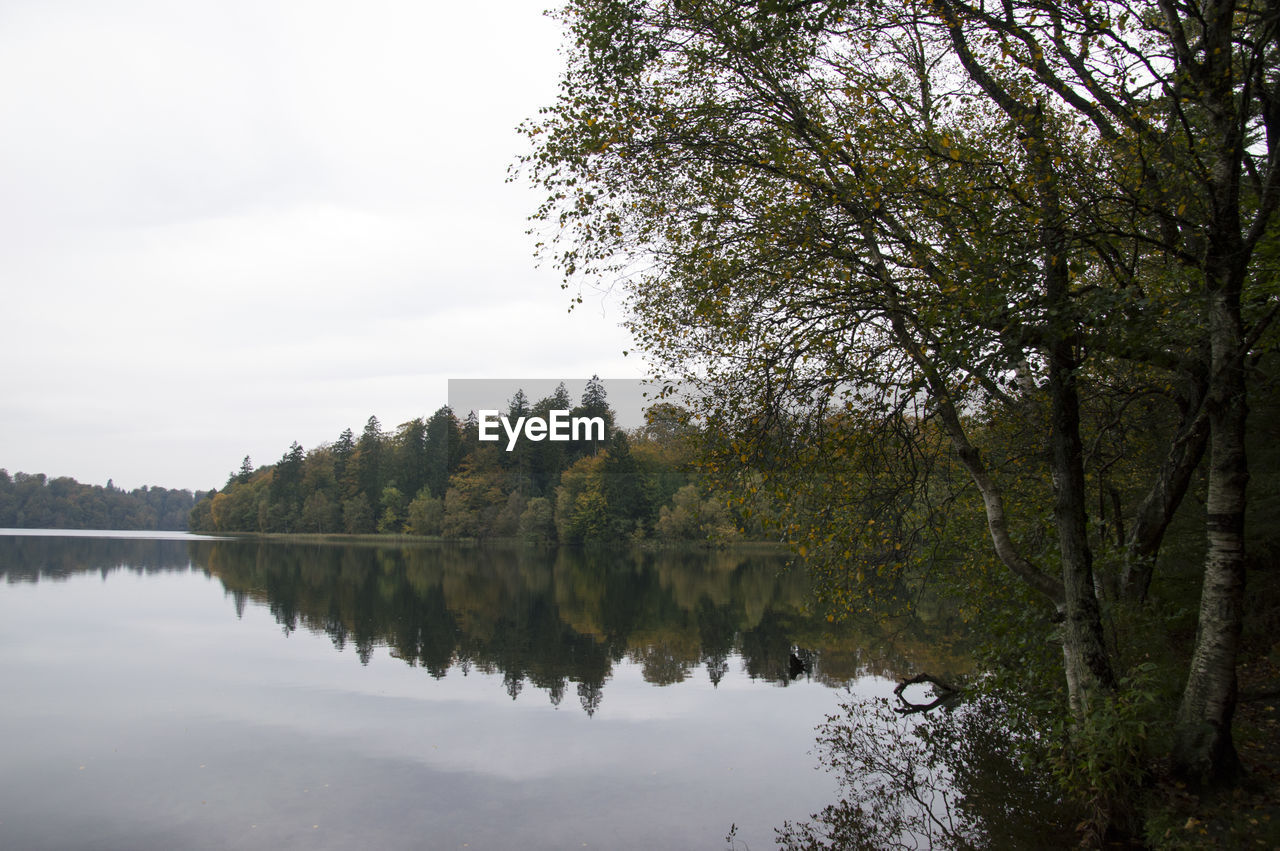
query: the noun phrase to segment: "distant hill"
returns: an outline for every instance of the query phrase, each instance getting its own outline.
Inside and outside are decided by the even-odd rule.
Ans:
[[[131,531],[165,530],[182,531],[187,529],[191,509],[205,493],[146,486],[129,491],[118,488],[109,480],[106,486],[82,484],[70,477],[49,478],[44,474],[30,474],[19,472],[11,476],[6,469],[0,468],[0,528],[110,529]]]

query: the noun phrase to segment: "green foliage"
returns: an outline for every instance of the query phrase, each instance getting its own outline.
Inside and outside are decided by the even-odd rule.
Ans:
[[[1097,696],[1090,704],[1083,717],[1059,733],[1056,740],[1062,744],[1050,760],[1054,776],[1068,798],[1083,803],[1089,814],[1086,829],[1096,843],[1101,841],[1111,827],[1119,827],[1129,835],[1135,834],[1140,826],[1136,808],[1152,762],[1150,739],[1159,728],[1157,693],[1152,683],[1157,674],[1156,665],[1144,664],[1135,667],[1116,692]]]
[[[106,486],[82,484],[69,477],[49,478],[45,475],[20,472],[12,475],[0,467],[0,527],[19,528],[108,529],[131,530],[184,530],[188,528],[193,507],[202,503],[206,506],[197,519],[205,523],[212,494],[145,486],[126,492],[109,481]]]
[[[670,506],[664,506],[660,509],[655,531],[659,540],[670,543],[683,542],[700,542],[722,545],[731,543],[741,537],[731,517],[723,497],[711,496],[704,499],[696,485],[689,484],[676,491]]]
[[[477,427],[459,422],[450,408],[444,406],[426,420],[412,419],[388,434],[372,416],[359,438],[346,428],[335,442],[305,451],[295,442],[276,464],[254,469],[247,459],[240,475],[232,476],[226,487],[194,508],[201,532],[403,533],[459,539],[520,539],[536,543],[615,544],[651,539],[721,544],[740,539],[743,517],[726,508],[724,495],[698,496],[696,458],[699,433],[680,409],[664,403],[651,410],[648,424],[631,434],[613,428],[606,442],[519,441],[510,453],[497,443],[479,443]],[[521,391],[510,401],[509,414],[545,416],[553,408],[614,422],[603,383],[593,377],[580,404],[575,407],[562,383],[552,395],[531,404]],[[687,529],[660,524],[660,510],[692,517]],[[692,483],[695,496],[676,495]],[[754,538],[764,537],[757,524]]]
[[[556,543],[556,533],[553,506],[550,500],[544,497],[534,497],[527,504],[519,519],[519,537],[526,543],[540,545]]]
[[[463,462],[460,469],[451,479],[445,498],[444,536],[454,538],[468,537],[472,538],[487,535],[504,504],[506,495],[503,489],[504,476],[499,464],[499,450],[496,445],[490,444],[471,452]]]
[[[407,511],[406,532],[411,535],[428,536],[436,536],[441,534],[444,512],[444,505],[442,499],[432,496],[428,488],[424,487],[409,504]]]
[[[301,531],[323,534],[337,531],[341,526],[335,506],[323,490],[315,490],[308,495],[302,509],[299,527]]]
[[[602,491],[601,470],[604,459],[598,456],[587,456],[572,464],[562,475],[556,491],[556,516],[557,536],[561,543],[571,544],[600,543],[609,540],[611,533],[606,499]]]
[[[446,492],[444,503],[444,511],[441,526],[441,533],[446,538],[454,539],[478,537],[480,531],[478,513],[467,505],[465,493],[451,486]]]
[[[546,195],[533,220],[549,238],[538,249],[564,272],[566,286],[606,285],[624,290],[636,339],[664,380],[696,387],[695,414],[709,437],[702,488],[734,494],[740,518],[768,522],[812,562],[829,614],[894,613],[941,589],[1000,637],[1002,663],[1052,672],[1045,647],[1060,647],[1075,735],[1067,786],[1097,784],[1095,824],[1118,817],[1146,704],[1142,686],[1121,676],[1134,657],[1118,598],[1143,599],[1169,527],[1209,445],[1204,601],[1179,716],[1182,768],[1234,767],[1229,728],[1236,691],[1235,657],[1245,603],[1245,397],[1264,372],[1250,362],[1276,314],[1277,82],[1272,72],[1280,43],[1271,10],[1258,4],[1063,3],[861,2],[766,3],[568,0],[560,14],[569,34],[559,98],[523,128],[533,145],[519,167]],[[686,535],[695,523],[690,503],[659,512],[658,528]]]
[[[272,471],[268,468],[251,475],[248,481],[231,483],[211,499],[210,514],[214,531],[259,531],[258,518],[258,505],[266,496],[269,485]]]
[[[373,509],[364,493],[359,493],[343,502],[343,522],[345,531],[350,534],[366,534],[374,531],[374,520]]]
[[[599,472],[601,479],[601,492],[606,504],[610,531],[617,538],[626,539],[635,533],[637,529],[643,530],[651,521],[651,511],[637,459],[632,455],[627,437],[622,431],[614,431]]]
[[[382,490],[380,501],[381,512],[376,529],[380,533],[399,534],[403,529],[405,518],[405,498],[399,489],[393,486],[388,486]]]

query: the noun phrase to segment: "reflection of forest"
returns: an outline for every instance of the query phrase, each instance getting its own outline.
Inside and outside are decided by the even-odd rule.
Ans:
[[[640,665],[646,680],[661,685],[685,681],[700,665],[714,684],[719,682],[737,656],[748,676],[783,685],[802,675],[835,685],[869,673],[892,676],[924,669],[936,672],[956,669],[941,628],[831,625],[807,613],[808,588],[803,573],[778,556],[727,552],[652,553],[426,545],[393,546],[231,541],[126,541],[59,538],[0,538],[0,572],[11,582],[89,571],[197,567],[219,578],[241,612],[250,601],[267,607],[288,633],[300,627],[328,635],[339,649],[350,644],[364,662],[380,644],[395,656],[440,678],[452,667],[501,674],[513,698],[527,683],[545,691],[557,705],[572,686],[587,712],[595,711],[614,664],[626,658]]]
[[[95,571],[103,575],[116,570],[128,570],[140,573],[184,569],[190,566],[191,556],[188,541],[151,539],[6,535],[0,535],[0,578],[9,583],[64,579],[74,574]]]

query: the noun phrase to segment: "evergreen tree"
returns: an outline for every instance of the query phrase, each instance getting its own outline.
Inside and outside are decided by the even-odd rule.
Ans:
[[[532,495],[552,496],[561,473],[572,462],[563,443],[544,440],[530,446],[528,450],[531,490]],[[572,401],[562,381],[551,395],[540,400],[532,407],[531,416],[549,419],[551,410],[572,410]]]
[[[604,422],[603,439],[594,439],[595,432],[581,440],[572,440],[570,453],[574,459],[593,454],[606,446],[610,435],[614,430],[615,416],[608,404],[606,391],[603,384],[597,375],[593,375],[586,385],[580,404],[570,412],[572,418],[598,418]]]
[[[358,465],[357,479],[359,484],[359,492],[365,496],[370,506],[375,505],[380,501],[384,478],[384,445],[385,439],[379,422],[376,416],[370,416],[356,446],[356,457]]]
[[[533,464],[530,447],[534,444],[528,441],[519,440],[511,451],[503,451],[501,458],[501,464],[508,473],[509,489],[526,497],[533,490]],[[513,425],[530,416],[532,412],[528,399],[523,390],[519,389],[508,403],[507,418]]]
[[[415,418],[399,426],[392,442],[392,459],[390,465],[389,477],[404,494],[415,494],[426,484],[428,463],[427,450],[427,424],[422,418]]]
[[[275,466],[269,489],[271,508],[269,512],[269,524],[272,531],[287,532],[297,528],[301,512],[304,451],[300,444],[294,441],[289,450]]]
[[[443,500],[450,476],[457,471],[463,457],[463,445],[461,428],[450,406],[442,406],[427,420],[425,436],[425,486],[432,497]]]
[[[622,430],[614,430],[602,467],[602,490],[608,510],[609,523],[616,536],[630,536],[637,528],[642,528],[650,521],[650,512],[639,467],[635,458],[631,453],[628,439]]]
[[[334,474],[336,482],[343,488],[345,494],[348,481],[348,467],[355,454],[355,439],[351,428],[345,428],[332,448],[334,463]]]
[[[519,418],[528,416],[531,410],[527,396],[522,389],[518,389],[508,403],[507,416],[513,423]]]

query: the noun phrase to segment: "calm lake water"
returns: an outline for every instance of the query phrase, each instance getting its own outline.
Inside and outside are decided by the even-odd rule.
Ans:
[[[406,849],[725,848],[730,825],[753,851],[773,847],[775,827],[808,816],[834,800],[835,782],[813,758],[814,730],[849,693],[890,695],[896,676],[914,674],[930,644],[898,635],[853,635],[807,615],[805,580],[779,557],[522,551],[437,545],[383,546],[215,540],[179,535],[0,532],[0,842],[0,849],[373,848]]]

